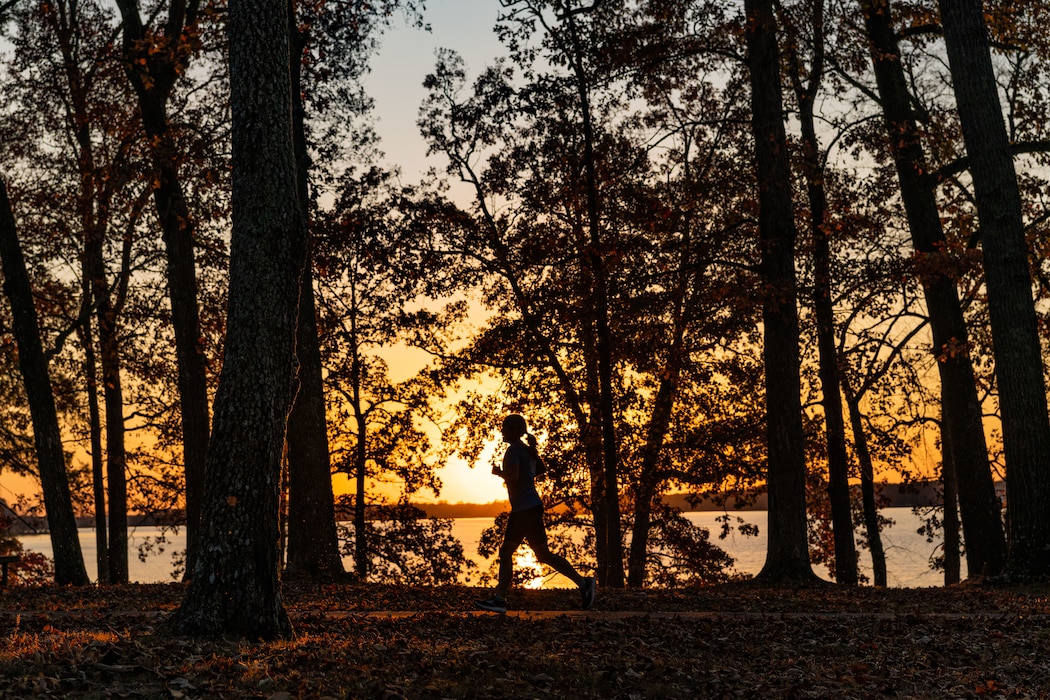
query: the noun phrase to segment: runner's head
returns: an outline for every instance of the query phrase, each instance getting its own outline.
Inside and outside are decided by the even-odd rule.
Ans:
[[[518,441],[521,437],[527,434],[527,427],[525,419],[521,414],[508,414],[503,421],[501,431],[506,442]]]

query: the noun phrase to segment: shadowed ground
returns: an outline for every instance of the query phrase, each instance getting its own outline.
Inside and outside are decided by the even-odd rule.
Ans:
[[[576,611],[576,591],[514,591],[508,616],[473,612],[471,602],[485,591],[461,587],[409,588],[386,586],[286,586],[286,602],[298,635],[295,640],[266,643],[172,639],[154,635],[154,626],[177,604],[184,588],[177,584],[91,589],[10,589],[0,593],[0,697],[30,696],[179,698],[464,697],[920,697],[1050,697],[1050,588],[1004,590],[967,586],[950,589],[766,590],[740,584],[677,592],[601,592],[594,612]]]

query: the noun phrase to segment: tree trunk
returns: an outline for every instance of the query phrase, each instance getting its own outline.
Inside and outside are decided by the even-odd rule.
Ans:
[[[101,185],[95,158],[95,142],[92,136],[92,116],[88,107],[87,81],[81,70],[81,57],[77,54],[79,21],[75,4],[60,3],[49,9],[47,16],[62,55],[69,110],[69,127],[76,146],[78,184],[77,211],[84,239],[82,269],[96,314],[99,338],[99,357],[102,369],[103,395],[106,430],[106,466],[109,500],[109,563],[108,580],[112,583],[128,582],[126,464],[120,351],[117,324],[117,310],[112,302],[106,271],[104,247],[109,213],[108,188]]]
[[[297,330],[298,390],[288,422],[288,543],[286,569],[288,574],[324,579],[340,578],[345,574],[339,549],[336,525],[320,353],[318,343],[311,269],[308,259],[303,275]]]
[[[834,330],[834,311],[832,302],[831,265],[829,238],[821,216],[821,223],[817,223],[816,207],[812,207],[814,200],[823,201],[822,184],[812,188],[822,190],[819,194],[811,192],[810,198],[813,223],[815,280],[814,305],[817,322],[819,368],[825,424],[828,461],[828,494],[831,507],[835,552],[835,572],[838,583],[852,586],[858,584],[857,553],[854,537],[849,479],[849,460],[846,444],[840,376]]]
[[[758,191],[764,336],[763,341],[766,387],[768,460],[768,531],[766,562],[755,580],[776,584],[806,584],[818,581],[809,561],[806,514],[804,437],[800,396],[799,336],[794,261],[795,228],[787,145],[784,127],[775,22],[771,0],[746,0],[748,60],[752,95],[752,125],[755,143]]]
[[[266,639],[291,636],[292,630],[281,596],[279,580],[279,503],[281,463],[287,420],[294,396],[296,315],[307,248],[306,229],[296,190],[295,154],[292,139],[287,0],[233,0],[229,5],[228,33],[230,48],[232,136],[232,225],[228,319],[225,358],[214,406],[214,427],[208,453],[201,547],[187,593],[170,626],[178,633],[214,637],[229,634]]]
[[[590,484],[589,496],[595,536],[595,573],[598,581],[607,580],[609,567],[608,532],[609,521],[606,515],[607,502],[604,498],[605,484],[603,478],[604,472],[600,436],[600,428],[592,423],[582,426],[584,449]]]
[[[366,412],[363,405],[363,373],[358,334],[358,306],[355,286],[352,290],[349,345],[351,349],[350,372],[352,395],[351,401],[356,425],[356,442],[354,446],[354,471],[355,487],[354,510],[354,572],[359,581],[366,581],[369,575],[371,562],[370,553],[371,549],[366,519],[367,511],[367,492],[368,424]]]
[[[345,574],[340,553],[335,519],[330,456],[327,434],[326,412],[311,263],[308,255],[302,278],[296,337],[296,354],[299,368],[297,393],[288,424],[288,541],[286,573],[323,579],[342,578]],[[298,199],[309,228],[308,163],[304,107],[301,95],[301,61],[305,40],[298,27],[293,3],[289,3],[289,26],[291,46],[291,92],[293,103],[293,135],[295,150]]]
[[[859,405],[859,399],[850,386],[848,379],[842,376],[842,387],[845,395],[861,476],[861,489],[865,528],[872,560],[873,582],[876,587],[885,588],[888,580],[885,554],[881,538],[874,484],[874,470],[864,430],[862,416]]]
[[[619,488],[619,453],[615,429],[616,403],[613,386],[613,343],[609,320],[608,285],[602,251],[605,247],[602,240],[594,149],[594,136],[589,103],[589,90],[582,60],[582,50],[573,14],[567,13],[566,18],[573,50],[572,62],[580,104],[584,147],[584,164],[586,179],[587,211],[590,242],[585,258],[593,284],[593,314],[598,365],[599,399],[598,404],[603,452],[603,496],[604,500],[606,567],[599,578],[600,585],[612,588],[623,588],[625,583]]]
[[[62,442],[47,361],[44,352],[29,278],[17,233],[16,223],[4,180],[0,177],[0,250],[4,279],[4,291],[11,305],[14,333],[18,350],[19,364],[29,404],[39,471],[55,564],[55,582],[60,585],[85,585],[89,583],[80,545],[69,485]]]
[[[650,417],[648,434],[641,455],[642,467],[638,482],[631,542],[627,584],[634,589],[644,587],[653,501],[659,492],[659,478],[657,474],[661,452],[671,420],[680,380],[685,331],[684,309],[680,301],[677,308],[674,339],[668,350],[668,359],[664,367],[659,387],[653,402],[653,409]]]
[[[167,259],[167,279],[176,349],[186,487],[186,551],[187,571],[191,571],[197,550],[206,457],[209,437],[209,414],[207,390],[206,362],[201,340],[194,245],[195,227],[178,174],[179,153],[170,129],[167,106],[177,74],[185,68],[187,52],[175,46],[153,52],[140,17],[137,0],[117,0],[121,12],[126,73],[136,92],[151,156],[155,179],[154,200],[163,235]],[[185,43],[184,32],[195,24],[197,1],[172,3],[166,33],[169,42]]]
[[[857,553],[854,539],[849,481],[849,460],[846,445],[837,351],[835,342],[830,240],[827,224],[827,200],[814,115],[814,103],[822,79],[824,55],[823,34],[823,2],[817,2],[813,11],[813,55],[806,85],[802,83],[802,68],[796,51],[792,50],[792,80],[799,105],[799,116],[802,138],[802,165],[810,208],[810,222],[813,250],[814,277],[813,302],[817,325],[818,363],[825,423],[828,466],[828,489],[834,540],[834,570],[836,580],[841,584],[853,586],[858,584]]]
[[[638,487],[634,507],[634,512],[627,577],[627,587],[639,589],[645,586],[646,567],[648,560],[648,540],[652,525],[652,507],[655,491],[655,486],[644,480],[644,473]]]
[[[960,582],[961,571],[959,529],[958,496],[958,483],[954,464],[955,452],[952,448],[950,435],[942,427],[942,474],[943,496],[942,516],[944,565],[944,582],[947,587]]]
[[[206,362],[201,341],[192,222],[171,155],[157,146],[154,150],[153,158],[159,181],[154,197],[163,232],[167,261],[167,279],[175,341],[183,441],[183,456],[185,476],[186,529],[186,562],[193,562],[198,550],[201,509],[210,424],[207,388]],[[170,148],[174,148],[170,134],[164,133],[158,143],[168,143]],[[147,122],[147,135],[151,131]]]
[[[367,581],[370,571],[370,550],[368,537],[367,520],[366,475],[367,454],[366,441],[367,437],[366,423],[363,417],[358,415],[358,438],[355,461],[356,466],[355,473],[354,550],[355,574],[359,581]]]
[[[591,328],[585,322],[581,327],[581,336],[584,349],[584,403],[587,407],[585,421],[580,424],[580,433],[588,472],[590,489],[589,496],[595,536],[596,579],[600,582],[608,580],[610,565],[609,540],[609,519],[606,512],[608,503],[604,496],[606,485],[604,477],[604,454],[600,419],[595,418],[599,410],[600,396],[596,352],[596,340]]]
[[[999,574],[1005,563],[1006,548],[999,509],[989,465],[981,408],[969,352],[968,334],[955,279],[946,272],[952,268],[937,205],[934,185],[921,143],[921,137],[910,107],[910,96],[893,27],[888,0],[869,0],[864,8],[867,32],[872,44],[872,59],[889,139],[927,305],[941,385],[943,426],[956,450],[955,466],[966,546],[968,570],[971,576]]]
[[[109,582],[109,539],[108,535],[104,464],[103,458],[101,418],[99,408],[97,366],[90,316],[90,288],[84,279],[82,318],[83,323],[80,335],[84,352],[85,380],[87,391],[90,436],[96,546],[97,580],[100,585]]]
[[[1010,548],[1006,569],[1009,576],[1018,580],[1050,577],[1050,520],[1047,510],[1050,499],[1050,428],[1040,346],[1023,225],[1021,202],[991,62],[987,32],[979,0],[940,1],[947,50],[966,148],[970,163],[981,233],[1007,469],[1007,506],[1009,514]],[[963,522],[967,548],[971,545],[963,511]],[[960,472],[960,488],[965,478]]]
[[[116,311],[111,300],[103,256],[103,238],[98,226],[91,225],[85,235],[85,265],[95,305],[99,336],[103,387],[103,405],[106,429],[106,468],[109,508],[109,583],[127,583],[129,579],[127,497],[125,439],[119,341],[116,324]]]

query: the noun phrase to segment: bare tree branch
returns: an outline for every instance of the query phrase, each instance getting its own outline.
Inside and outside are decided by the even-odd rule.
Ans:
[[[938,182],[947,180],[970,168],[970,161],[968,156],[964,156],[944,166],[930,174],[936,177]],[[1044,140],[1039,141],[1025,142],[1019,142],[1012,144],[1011,151],[1014,156],[1022,155],[1030,153],[1043,153],[1050,152],[1050,141]]]

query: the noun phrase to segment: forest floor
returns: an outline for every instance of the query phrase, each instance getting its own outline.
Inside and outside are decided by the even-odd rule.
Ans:
[[[181,584],[89,588],[14,588],[0,591],[0,698],[324,698],[878,698],[1050,698],[1050,586],[1002,589],[965,585],[944,589],[770,589],[741,584],[675,591],[600,591],[595,610],[581,614],[575,590],[514,591],[508,616],[473,612],[473,601],[489,592],[471,588],[285,584],[284,601],[295,628],[295,639],[270,642],[192,640],[159,635],[156,626],[181,602]]]

